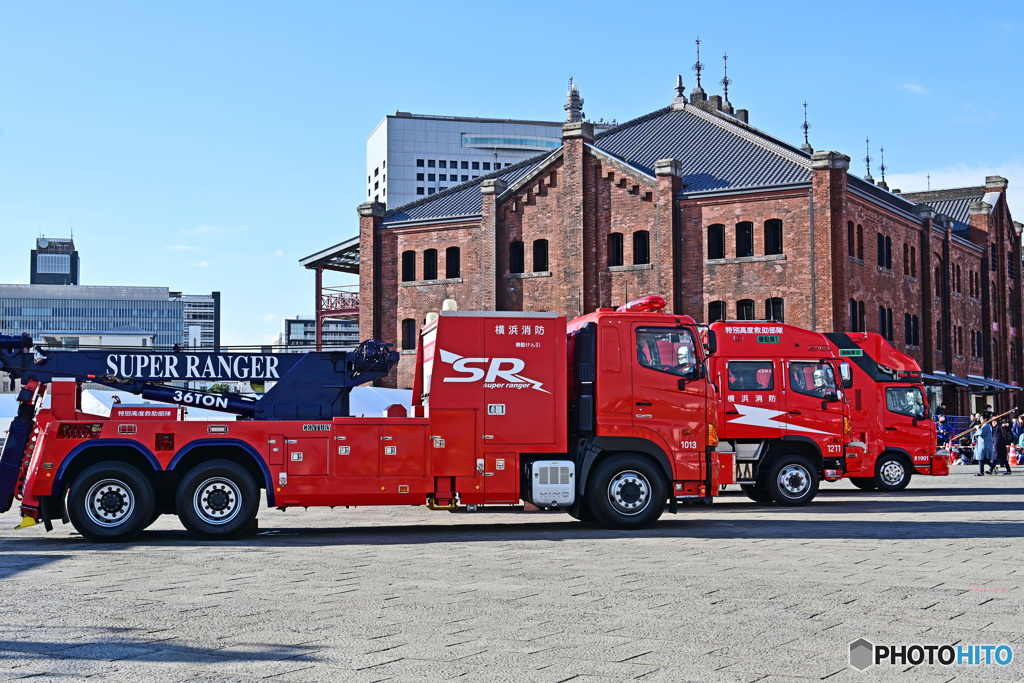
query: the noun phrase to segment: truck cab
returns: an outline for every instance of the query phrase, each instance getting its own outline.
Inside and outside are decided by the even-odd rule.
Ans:
[[[931,417],[922,381],[920,367],[912,357],[898,351],[878,333],[857,333],[829,333],[825,335],[836,353],[852,366],[852,379],[848,392],[855,440],[864,444],[863,448],[850,450],[847,459],[847,475],[855,486],[864,490],[900,491],[906,488],[914,473],[940,476],[949,474],[947,458],[937,453],[937,428]]]
[[[608,507],[623,514],[636,501],[648,497],[668,501],[673,511],[680,502],[710,502],[718,487],[716,388],[707,376],[707,359],[714,350],[713,334],[707,346],[693,317],[664,313],[665,300],[652,295],[615,309],[604,308],[572,320],[568,325],[569,421],[570,447],[580,468],[580,489],[584,494],[582,507],[572,512],[580,516],[608,517]]]
[[[739,483],[744,493],[757,502],[803,506],[815,497],[820,479],[842,477],[850,435],[850,413],[841,384],[851,371],[831,350],[827,339],[822,334],[783,323],[759,321],[737,321],[712,323],[718,342],[718,352],[710,359],[711,377],[720,387],[719,417],[720,431],[719,455],[732,469],[730,483]]]

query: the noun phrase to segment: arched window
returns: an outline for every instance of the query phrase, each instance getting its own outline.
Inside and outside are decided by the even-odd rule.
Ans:
[[[886,310],[884,306],[879,306],[878,310],[879,314],[879,332],[882,336],[887,338],[886,335]]]
[[[849,303],[849,326],[851,332],[861,331],[858,328],[858,309],[856,300],[850,298]]]
[[[911,245],[910,252],[911,277],[916,278],[917,276],[917,267],[916,248]]]
[[[913,346],[920,346],[920,338],[919,317],[915,315],[912,318],[912,332]]]
[[[773,297],[765,300],[765,319],[771,321],[784,322],[784,303],[782,298],[777,297]]]
[[[934,269],[934,284],[935,294],[937,298],[942,296],[942,275],[940,266],[936,265]]]
[[[725,244],[724,225],[716,224],[708,227],[707,231],[708,235],[707,256],[708,259],[721,259],[725,258]]]
[[[416,253],[410,250],[402,252],[402,281],[405,282],[416,281]]]
[[[866,310],[864,301],[858,301],[858,331],[866,331]]]
[[[770,219],[764,223],[764,235],[765,255],[783,254],[783,238],[782,221],[778,219]]]
[[[891,270],[892,268],[892,242],[890,237],[886,236],[884,242],[885,240],[885,268]]]
[[[754,301],[751,299],[738,300],[736,307],[737,313],[737,320],[754,320]]]
[[[753,223],[749,222],[741,222],[736,225],[736,258],[753,256]]]
[[[510,273],[517,274],[523,273],[525,268],[525,262],[524,245],[522,241],[512,241],[509,246],[509,267]]]
[[[633,233],[633,265],[640,265],[650,263],[650,255],[649,232],[642,230]]]
[[[548,240],[544,239],[538,239],[533,242],[533,272],[544,272],[549,270],[548,257]]]
[[[852,257],[856,257],[855,230],[853,221],[848,221],[848,256]]]
[[[608,266],[620,266],[624,265],[624,237],[622,233],[617,232],[613,232],[609,234],[608,249]]]
[[[445,260],[446,276],[447,279],[455,279],[461,277],[461,268],[460,247],[448,247],[446,250]]]
[[[970,334],[971,338],[971,357],[977,357],[977,340],[973,329]]]
[[[877,265],[880,267],[885,267],[885,237],[880,233],[876,233],[877,261]]]
[[[903,249],[903,262],[904,274],[909,276],[910,272],[910,262],[909,245],[904,242]]]
[[[905,316],[905,344],[909,346],[912,344],[912,329],[911,316],[908,312]]]
[[[962,294],[962,273],[961,266],[957,264],[956,269],[956,291]]]
[[[437,280],[437,249],[428,249],[424,251],[423,258],[423,280]]]
[[[404,350],[411,350],[415,349],[416,341],[416,320],[409,318],[402,320],[401,327],[401,348]]]
[[[863,232],[862,226],[859,223],[857,226],[857,258],[863,261],[864,259]]]
[[[726,319],[726,301],[718,301],[710,301],[708,309],[708,324]]]

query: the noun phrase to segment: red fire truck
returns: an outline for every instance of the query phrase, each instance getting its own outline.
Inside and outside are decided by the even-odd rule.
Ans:
[[[0,369],[23,379],[22,408],[0,462],[0,511],[19,496],[25,524],[64,519],[89,539],[107,541],[129,538],[166,512],[176,514],[187,529],[207,538],[231,538],[252,526],[263,487],[268,506],[427,505],[435,509],[528,502],[616,528],[643,528],[682,502],[710,502],[718,489],[716,393],[706,374],[708,356],[715,351],[716,334],[708,333],[706,346],[692,317],[663,313],[662,297],[647,297],[617,310],[603,309],[571,321],[549,313],[444,312],[420,331],[412,411],[395,405],[382,418],[348,417],[348,392],[352,386],[387,374],[398,357],[378,342],[365,342],[356,353],[316,353],[288,357],[152,352],[31,351],[31,340],[9,337],[0,347]],[[239,413],[240,421],[186,422],[177,410],[120,406],[108,419],[81,411],[81,381],[101,382],[172,402]],[[207,394],[159,384],[189,373],[209,379],[276,379],[276,385],[255,403],[227,403]],[[40,410],[41,396],[50,385],[51,408]]]
[[[937,453],[937,429],[930,417],[919,366],[913,358],[898,351],[880,335],[875,333],[827,333],[826,336],[835,352],[852,366],[853,382],[846,395],[852,409],[854,440],[865,445],[860,449],[850,449],[846,462],[848,476],[854,485],[864,490],[900,491],[906,488],[915,472],[924,475],[943,476],[949,474],[948,461],[945,455]]]
[[[779,322],[763,321],[714,322],[710,329],[716,333],[718,349],[710,361],[710,375],[720,388],[718,453],[725,466],[721,483],[738,483],[746,495],[757,502],[795,506],[809,503],[815,496],[821,479],[842,477],[851,434],[850,411],[841,386],[850,383],[850,365],[839,360],[822,334]]]

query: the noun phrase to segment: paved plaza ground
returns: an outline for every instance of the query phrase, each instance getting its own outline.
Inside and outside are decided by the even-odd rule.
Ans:
[[[727,493],[711,507],[682,507],[645,532],[625,533],[584,526],[559,513],[451,513],[412,508],[261,511],[259,533],[226,544],[189,537],[174,517],[165,517],[130,544],[98,545],[83,540],[70,525],[15,531],[17,512],[0,515],[0,679],[25,677],[133,681],[393,681],[654,682],[697,681],[1023,680],[1024,622],[1021,579],[1024,569],[1024,467],[1012,476],[973,477],[974,469],[958,467],[946,478],[917,477],[901,494],[864,493],[845,482],[826,484],[812,505],[797,509],[756,506],[738,492]],[[863,637],[875,643],[1012,644],[1016,660],[1008,667],[876,666],[861,674],[847,665],[849,642]]]

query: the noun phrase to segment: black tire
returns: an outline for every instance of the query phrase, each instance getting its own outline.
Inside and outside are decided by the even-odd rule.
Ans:
[[[765,489],[777,504],[787,506],[803,506],[812,501],[818,491],[819,483],[819,476],[818,471],[807,458],[799,455],[786,455],[779,458],[769,466],[765,481]]]
[[[153,515],[155,497],[151,481],[134,466],[119,462],[103,462],[88,467],[73,480],[68,490],[67,507],[68,516],[75,529],[87,539],[98,542],[114,542],[127,540],[139,533],[148,525]]]
[[[849,480],[855,487],[861,490],[868,491],[874,490],[876,487],[876,483],[874,477],[853,477]]]
[[[744,494],[751,500],[760,504],[770,504],[774,502],[772,496],[767,492],[762,484],[741,484],[740,487]]]
[[[236,538],[249,529],[258,512],[260,490],[249,473],[242,466],[227,460],[214,460],[200,464],[188,471],[179,484],[176,495],[176,509],[181,523],[189,530],[202,537],[215,540]]]
[[[879,490],[889,492],[902,491],[909,485],[913,472],[913,467],[909,465],[907,459],[900,455],[890,453],[881,455],[876,462],[876,473],[874,479],[876,485]]]
[[[661,516],[666,505],[667,490],[663,474],[656,465],[645,458],[633,455],[615,455],[601,462],[589,476],[586,495],[581,504],[590,510],[596,521],[606,528],[619,529],[641,529],[650,526]]]

